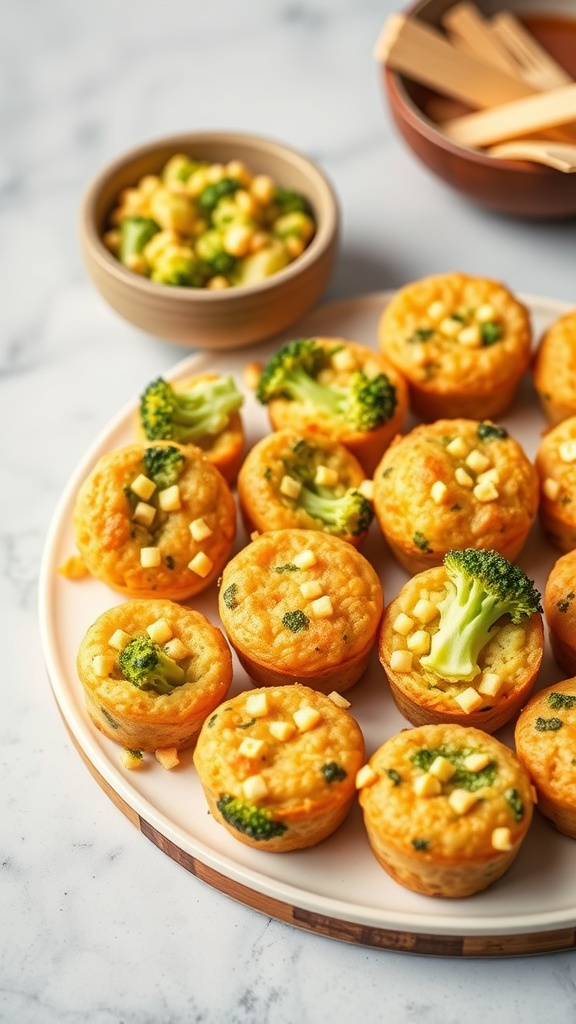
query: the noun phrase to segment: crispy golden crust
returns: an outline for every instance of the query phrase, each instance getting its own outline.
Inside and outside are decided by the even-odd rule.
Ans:
[[[408,409],[408,389],[403,376],[379,353],[357,343],[339,338],[314,338],[316,342],[328,350],[341,350],[345,348],[352,358],[352,368],[342,370],[332,365],[323,370],[320,379],[326,385],[338,388],[346,387],[353,372],[361,368],[371,376],[384,371],[396,390],[396,406],[392,417],[385,423],[371,431],[360,432],[352,428],[342,420],[329,416],[315,406],[282,398],[273,399],[267,406],[269,418],[274,430],[286,429],[317,431],[332,437],[349,449],[362,465],[366,474],[371,476],[377,463],[393,437],[402,429]]]
[[[430,276],[407,285],[398,291],[383,312],[378,327],[379,344],[385,356],[408,381],[411,405],[421,418],[431,421],[442,416],[456,417],[497,418],[508,408],[514,397],[520,380],[530,362],[531,328],[528,310],[501,282],[455,272],[449,274]],[[462,328],[476,325],[478,330],[483,326],[477,322],[476,314],[478,310],[492,312],[488,318],[501,334],[495,342],[485,344],[478,338],[475,343],[463,342],[461,334],[445,334],[444,321],[453,314],[462,319]],[[443,312],[436,315],[436,303]]]
[[[284,477],[291,474],[292,468],[298,465],[299,459],[294,449],[306,444],[313,470],[323,466],[338,474],[338,481],[331,489],[336,497],[344,495],[350,488],[358,488],[366,478],[363,468],[351,452],[337,441],[326,435],[295,430],[288,428],[268,435],[255,444],[244,460],[238,478],[238,497],[244,523],[248,532],[293,528],[314,529],[335,534],[358,547],[366,535],[366,530],[357,535],[339,533],[320,519],[313,517],[294,500],[281,492],[281,485]]]
[[[83,686],[88,714],[95,725],[110,738],[126,748],[149,751],[172,746],[182,748],[191,745],[206,717],[226,696],[232,680],[232,659],[230,650],[221,631],[202,614],[169,601],[157,599],[128,601],[103,613],[87,631],[80,645],[77,660],[78,675]],[[180,640],[189,654],[177,662],[186,672],[186,682],[165,696],[139,688],[125,680],[118,665],[118,652],[108,642],[119,628],[131,637],[144,636],[147,627],[162,619],[168,624],[171,638]],[[106,675],[99,674],[96,669],[98,656],[115,659]]]
[[[382,458],[374,477],[374,505],[376,516],[387,541],[401,565],[409,572],[415,573],[441,563],[447,549],[472,547],[497,550],[513,562],[522,549],[535,517],[538,503],[538,486],[536,472],[519,443],[509,436],[483,439],[479,436],[480,423],[475,420],[455,419],[420,425],[404,436],[396,438]],[[482,484],[484,472],[491,479],[496,493],[494,497],[478,496],[477,484]],[[486,465],[483,471],[471,469],[468,459],[478,452]],[[451,454],[450,444],[455,438],[463,441],[463,456]],[[434,500],[433,489],[438,481],[446,488],[441,500]]]
[[[297,681],[324,692],[347,689],[356,682],[366,667],[375,640],[383,605],[381,584],[372,566],[353,546],[340,539],[317,531],[283,530],[263,534],[242,550],[228,563],[223,573],[219,596],[219,612],[229,640],[252,679],[260,685]],[[316,616],[313,600],[330,597],[333,612],[324,618]],[[310,568],[294,569],[294,559],[305,551],[313,552],[314,563]],[[306,598],[299,587],[315,581],[321,587],[318,599]],[[284,618],[300,611],[306,618],[301,628],[293,631]]]
[[[426,895],[449,897],[469,896],[486,888],[506,871],[517,854],[531,822],[533,805],[529,775],[509,748],[481,730],[447,724],[423,726],[403,731],[384,743],[369,760],[376,777],[360,790],[360,799],[369,840],[375,856],[386,871],[402,885]],[[419,796],[413,787],[426,771],[414,763],[423,750],[434,751],[485,753],[489,760],[487,783],[478,785],[476,802],[462,814],[455,811],[449,800],[452,791],[463,786],[457,775],[442,783],[437,795]],[[493,844],[494,829],[509,829],[510,850],[497,850]]]
[[[564,420],[545,435],[537,451],[535,463],[540,483],[540,501],[539,512],[541,524],[551,543],[559,550],[566,552],[576,548],[576,415]]]
[[[355,794],[355,776],[364,759],[364,740],[358,724],[348,712],[336,706],[330,698],[304,686],[293,684],[249,691],[225,702],[203,727],[194,754],[194,762],[212,814],[236,838],[251,846],[271,852],[283,852],[314,845],[333,832],[347,814]],[[260,840],[235,828],[224,817],[217,801],[227,795],[256,805],[284,828],[280,835]],[[296,726],[293,715],[303,708],[310,708],[319,714],[318,722],[304,732]],[[244,788],[246,780],[256,775],[262,780],[266,793],[255,801],[247,798]],[[267,712],[256,718],[250,711],[250,702],[257,694],[265,694]],[[278,739],[269,726],[284,722],[292,732],[286,739]],[[262,742],[257,754],[249,756],[240,749],[246,739]]]
[[[538,692],[531,699],[520,715],[515,730],[515,741],[518,757],[530,773],[537,791],[539,811],[559,830],[576,839],[576,678],[572,677]]]
[[[150,530],[134,522],[134,504],[129,493],[131,485],[144,470],[142,459],[145,446],[135,444],[116,450],[101,457],[79,490],[74,508],[74,525],[76,540],[82,559],[91,573],[114,589],[131,597],[163,597],[175,600],[183,600],[203,590],[217,578],[231,550],[236,530],[236,512],[234,500],[228,486],[219,471],[205,459],[200,450],[192,446],[178,446],[187,461],[178,482],[182,508],[166,513],[157,508]],[[155,546],[161,552],[161,564],[154,568],[144,568],[141,563],[141,548]],[[201,551],[213,562],[210,570],[204,577],[189,569],[189,563]],[[190,522],[203,518],[212,531],[210,536],[198,542],[191,537]],[[150,504],[158,505],[156,492],[150,499]],[[156,442],[153,447],[166,447],[168,443]]]
[[[207,459],[219,470],[230,485],[234,485],[242,459],[245,439],[242,417],[240,411],[230,415],[227,426],[219,434],[211,436],[207,435],[195,441],[193,446],[201,449]],[[184,392],[200,381],[215,380],[221,375],[213,373],[203,373],[189,376],[181,380],[170,382],[176,392]],[[138,439],[145,444],[150,443],[144,434],[138,410],[136,416],[136,429]]]
[[[576,309],[556,320],[543,335],[539,343],[533,363],[533,379],[545,416],[552,425],[556,425],[563,420],[576,415]]]
[[[424,600],[437,607],[447,594],[450,583],[445,567],[440,566],[421,573],[407,582],[386,609],[382,621],[379,638],[379,658],[388,679],[394,700],[403,715],[415,725],[443,722],[475,727],[491,733],[500,728],[518,712],[528,699],[536,680],[543,657],[544,641],[542,618],[537,614],[517,625],[510,622],[509,616],[503,617],[490,631],[490,640],[480,653],[479,660],[480,673],[470,682],[456,682],[442,679],[420,664],[420,654],[411,652],[412,664],[408,672],[394,669],[394,652],[411,650],[411,640],[421,631],[432,637],[439,627],[439,612],[427,623],[420,621],[416,612],[418,600]],[[469,686],[475,691],[486,674],[494,674],[502,680],[502,687],[496,696],[482,695],[478,707],[468,712],[463,710],[456,700]],[[400,614],[408,617],[414,625],[404,634],[395,627]],[[429,642],[422,653],[429,650]]]
[[[550,646],[557,662],[566,674],[571,676],[576,674],[576,549],[559,557],[553,566],[547,580],[543,600],[543,606],[549,633]]]

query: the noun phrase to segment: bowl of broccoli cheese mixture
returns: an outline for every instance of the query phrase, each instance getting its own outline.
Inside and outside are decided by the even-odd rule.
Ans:
[[[80,207],[80,242],[88,273],[103,297],[119,314],[140,329],[166,340],[197,348],[232,348],[250,344],[281,331],[295,322],[317,301],[328,282],[337,253],[339,221],[338,203],[331,185],[321,169],[304,155],[276,141],[252,135],[227,132],[197,132],[157,140],[131,150],[104,168],[89,185]]]

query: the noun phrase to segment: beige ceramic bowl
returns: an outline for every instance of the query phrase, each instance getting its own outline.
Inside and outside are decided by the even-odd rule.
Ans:
[[[439,130],[436,115],[441,110],[446,117],[450,108],[445,100],[430,90],[383,66],[382,83],[394,123],[409,148],[428,169],[456,190],[477,203],[505,214],[534,218],[559,218],[576,215],[576,175],[525,161],[493,158],[480,150],[454,143]],[[539,40],[572,75],[576,77],[576,6],[573,0],[501,0],[476,0],[476,6],[488,18],[504,8],[515,13]],[[458,0],[420,0],[409,5],[405,13],[435,27],[441,26],[442,17]],[[466,113],[464,106],[454,103],[450,116]]]
[[[159,139],[131,150],[105,167],[88,187],[81,204],[79,229],[81,246],[88,273],[104,299],[123,317],[142,330],[171,342],[196,348],[227,349],[244,346],[271,336],[296,322],[318,299],[328,282],[337,255],[339,220],[338,204],[333,189],[322,171],[301,153],[268,138],[230,132],[195,132]],[[256,173],[270,174],[279,184],[302,192],[312,205],[317,227],[316,234],[307,249],[290,265],[259,284],[214,291],[158,284],[129,271],[105,248],[101,238],[109,214],[122,190],[135,184],[141,176],[158,172],[170,157],[180,152],[217,162],[241,159]]]

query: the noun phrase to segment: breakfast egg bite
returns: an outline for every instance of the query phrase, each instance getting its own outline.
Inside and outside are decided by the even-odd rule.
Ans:
[[[576,310],[572,310],[554,321],[541,337],[535,356],[533,366],[533,380],[544,413],[549,423],[553,426],[568,418],[576,415]]]
[[[576,548],[576,416],[572,416],[558,424],[545,434],[537,450],[535,462],[540,484],[540,495],[539,516],[542,527],[551,543],[562,552],[567,552]]]

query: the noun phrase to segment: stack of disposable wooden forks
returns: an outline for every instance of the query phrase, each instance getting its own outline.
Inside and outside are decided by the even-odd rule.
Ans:
[[[485,18],[472,2],[465,0],[448,9],[442,20],[443,31],[416,18],[397,14],[388,19],[376,44],[374,55],[391,69],[471,108],[473,112],[441,121],[439,128],[453,141],[465,146],[482,147],[492,156],[542,162],[565,172],[576,171],[576,83],[511,12],[503,11],[491,18]]]

